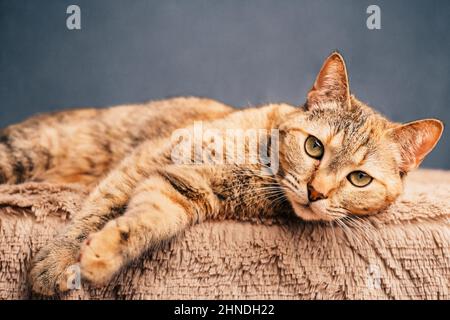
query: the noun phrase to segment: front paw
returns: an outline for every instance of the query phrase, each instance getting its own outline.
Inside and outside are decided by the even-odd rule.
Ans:
[[[76,261],[77,251],[77,247],[78,246],[62,242],[49,245],[40,250],[33,260],[33,266],[29,275],[32,286],[32,290],[37,293],[48,296],[56,294],[58,292],[63,292],[67,291],[73,287],[73,281],[78,275],[75,274],[77,269]]]
[[[128,229],[122,225],[120,228],[116,221],[110,221],[101,231],[91,234],[81,247],[79,260],[82,277],[87,280],[96,285],[103,285],[110,281],[113,276],[118,272],[125,263],[124,248],[127,233],[128,235]]]

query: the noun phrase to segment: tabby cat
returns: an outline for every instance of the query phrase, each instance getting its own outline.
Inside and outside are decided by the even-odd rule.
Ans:
[[[97,285],[105,284],[123,267],[159,242],[172,238],[191,225],[210,219],[255,219],[294,214],[305,220],[332,221],[346,217],[367,215],[381,212],[401,194],[405,174],[418,166],[439,140],[443,130],[442,122],[433,118],[402,124],[391,122],[350,94],[347,72],[342,56],[335,51],[325,61],[303,106],[299,107],[286,104],[271,104],[255,108],[237,110],[213,100],[198,98],[176,98],[139,105],[120,106],[106,109],[81,109],[38,116],[4,129],[0,137],[0,180],[4,183],[20,183],[26,181],[42,181],[60,183],[79,183],[90,189],[90,193],[80,211],[57,238],[41,250],[34,259],[30,275],[33,290],[45,296],[70,289],[68,267],[79,263],[82,277]],[[278,169],[270,173],[271,164],[256,163],[174,163],[172,152],[177,141],[171,135],[178,129],[192,126],[195,121],[202,121],[204,127],[222,131],[229,129],[261,129],[278,131]],[[269,150],[274,145],[269,135],[265,141]]]

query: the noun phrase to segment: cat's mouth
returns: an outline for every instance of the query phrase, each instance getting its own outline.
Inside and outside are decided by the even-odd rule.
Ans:
[[[308,221],[332,221],[336,218],[328,214],[317,202],[311,203],[313,202],[308,202],[305,204],[301,203],[296,197],[288,193],[287,196],[296,215],[302,219]]]
[[[292,206],[296,215],[300,217],[302,219],[308,221],[330,221],[334,219],[329,216],[324,214],[323,213],[314,211],[310,204],[304,205],[294,200],[295,201],[291,201]]]
[[[337,219],[332,215],[330,215],[327,211],[325,206],[322,200],[314,202],[309,202],[308,195],[306,189],[302,193],[303,188],[299,185],[295,185],[292,181],[282,181],[287,199],[288,199],[296,215],[302,219],[308,221],[331,221]]]

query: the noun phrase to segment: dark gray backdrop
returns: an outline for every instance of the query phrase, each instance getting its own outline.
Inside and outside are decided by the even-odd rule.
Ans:
[[[352,90],[362,99],[397,121],[408,121],[425,117],[437,117],[450,124],[450,1],[378,1],[344,0],[340,1],[236,0],[143,1],[99,0],[27,0],[0,0],[0,127],[18,121],[34,113],[80,106],[102,106],[182,95],[208,96],[238,106],[280,101],[301,104],[324,58],[334,49],[339,49],[347,60]],[[439,145],[426,161],[425,166],[450,169],[450,141],[448,127]],[[82,31],[69,31],[66,27],[66,9],[71,3],[81,6]],[[381,30],[369,31],[366,26],[366,9],[371,3],[381,6]]]

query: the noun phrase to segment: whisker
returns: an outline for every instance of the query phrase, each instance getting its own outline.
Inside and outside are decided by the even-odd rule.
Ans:
[[[255,199],[259,199],[263,197],[269,201],[271,196],[276,196],[281,195],[281,191],[280,193],[279,190],[272,190],[272,191],[260,194],[254,195],[250,197],[246,197],[245,200],[247,200],[247,201]]]
[[[280,186],[274,183],[269,183],[253,182],[255,183],[246,184],[247,189],[249,189],[253,190],[252,187],[259,186],[265,187],[266,186],[280,187]],[[219,190],[222,191],[222,192],[230,190],[235,189],[238,187],[242,187],[242,185],[240,184],[235,184],[237,185],[232,185],[226,188],[222,189]]]

